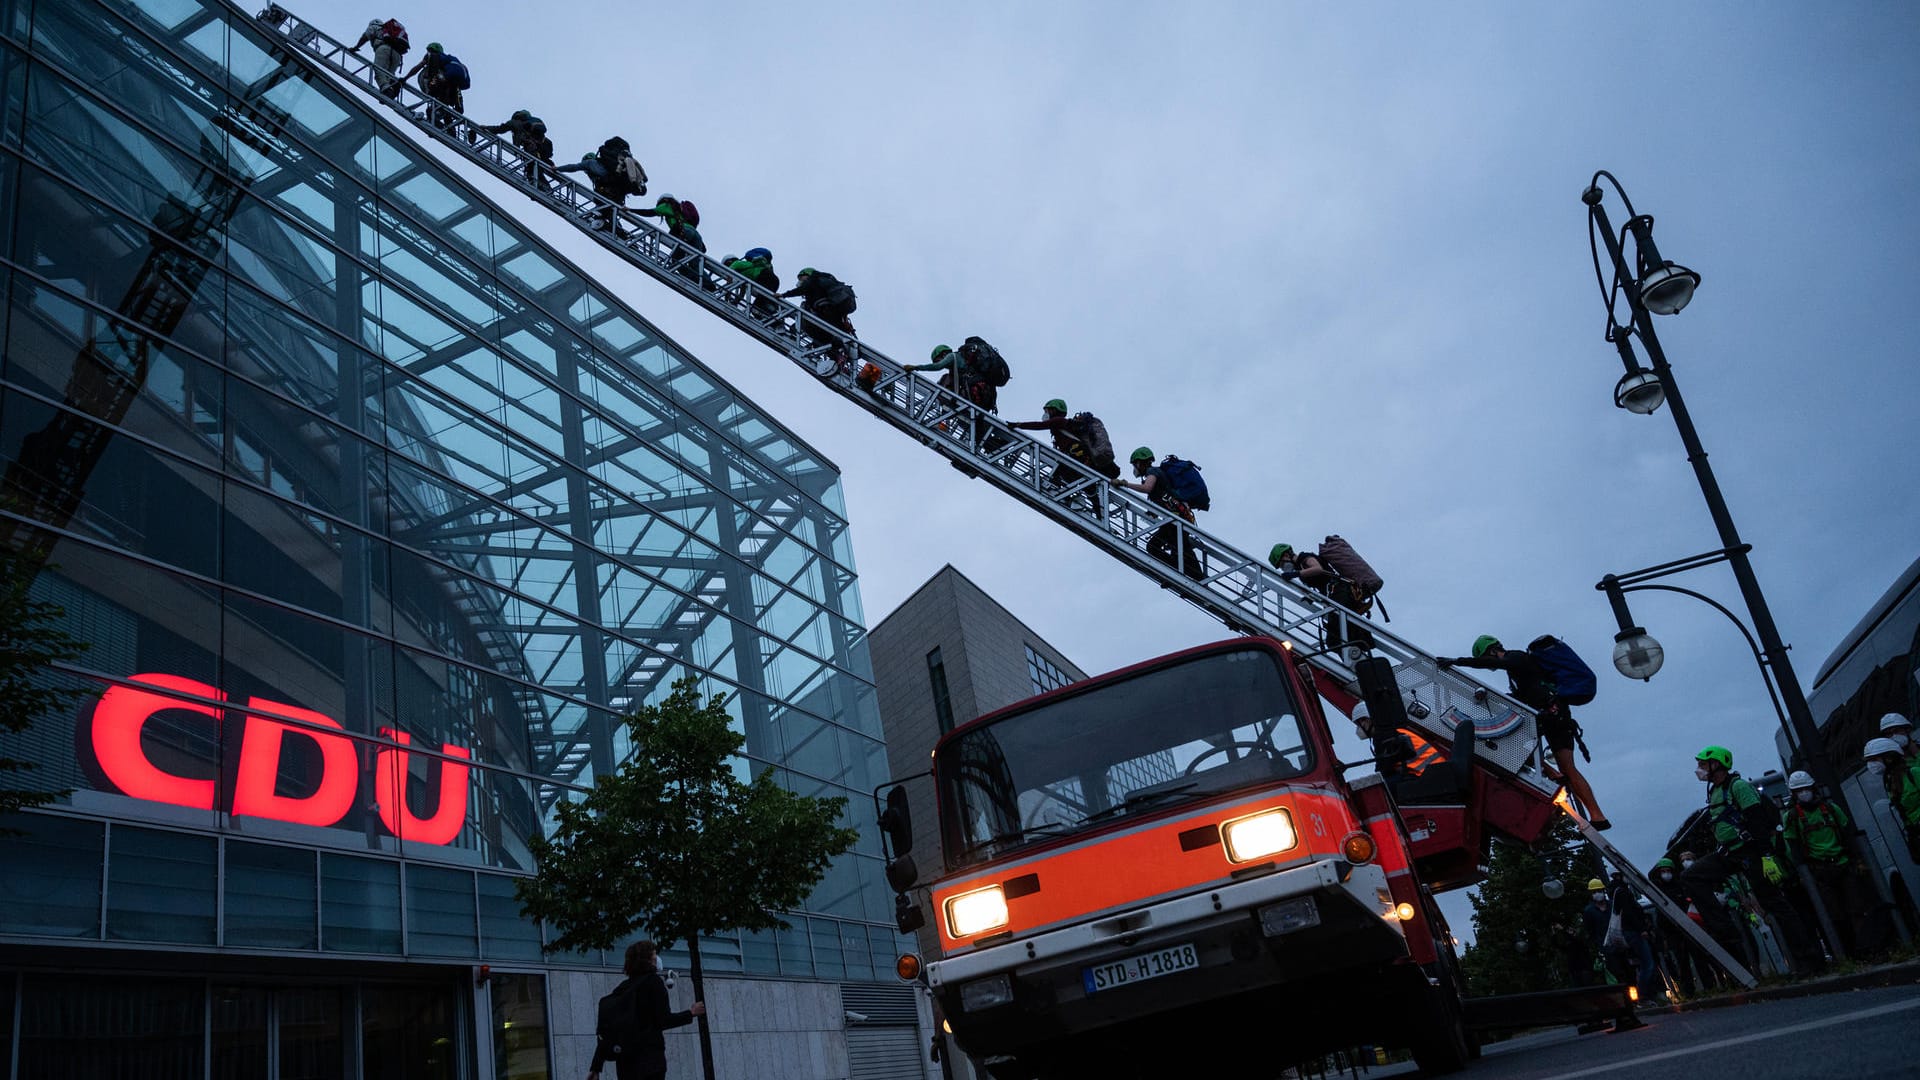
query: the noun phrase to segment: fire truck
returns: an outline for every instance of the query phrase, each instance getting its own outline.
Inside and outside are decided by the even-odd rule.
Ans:
[[[1284,1066],[1339,1048],[1370,1044],[1405,1047],[1428,1073],[1459,1070],[1477,1050],[1465,1021],[1460,961],[1433,892],[1480,879],[1489,813],[1509,834],[1538,835],[1557,811],[1550,800],[1503,788],[1498,775],[1473,768],[1471,735],[1457,754],[1413,776],[1400,766],[1412,756],[1383,730],[1364,775],[1337,758],[1322,699],[1348,710],[1359,698],[1298,664],[1287,645],[1250,635],[1176,653],[1032,698],[960,726],[939,741],[932,764],[943,867],[925,889],[940,950],[922,972],[959,1046],[999,1079],[1131,1073],[1273,1076]],[[888,866],[905,930],[920,922],[904,789],[888,789],[880,819],[894,855]]]

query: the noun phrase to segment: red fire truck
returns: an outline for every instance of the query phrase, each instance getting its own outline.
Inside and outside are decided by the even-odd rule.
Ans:
[[[1406,1047],[1429,1073],[1459,1069],[1475,1051],[1463,1018],[1460,966],[1432,890],[1479,880],[1489,807],[1504,817],[1499,829],[1531,840],[1556,812],[1550,800],[1502,790],[1500,778],[1472,767],[1472,738],[1461,739],[1461,755],[1414,777],[1392,767],[1359,775],[1336,759],[1321,695],[1347,708],[1356,698],[1343,688],[1320,685],[1277,640],[1244,636],[1164,657],[1029,699],[956,728],[936,745],[932,770],[944,867],[925,888],[940,948],[923,973],[959,1045],[997,1078],[1111,1075],[1275,1075],[1284,1066],[1339,1048],[1370,1044]],[[903,930],[921,921],[904,793],[895,787],[880,818],[895,854],[887,875],[900,896]]]

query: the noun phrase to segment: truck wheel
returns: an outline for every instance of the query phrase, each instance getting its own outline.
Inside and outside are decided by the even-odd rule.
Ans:
[[[1415,1018],[1410,1031],[1409,1048],[1415,1061],[1426,1075],[1448,1074],[1462,1070],[1474,1055],[1474,1048],[1465,1027],[1463,1011],[1455,984],[1444,978],[1438,987],[1426,986],[1423,979],[1412,998],[1410,1013]]]

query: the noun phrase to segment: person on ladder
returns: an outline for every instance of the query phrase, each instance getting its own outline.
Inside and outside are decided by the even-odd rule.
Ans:
[[[1604,831],[1612,827],[1595,800],[1589,783],[1579,769],[1575,754],[1576,743],[1585,750],[1580,730],[1566,703],[1561,698],[1556,680],[1532,650],[1508,650],[1492,635],[1481,635],[1474,643],[1471,657],[1436,658],[1441,670],[1457,666],[1507,672],[1512,695],[1536,711],[1538,732],[1553,755],[1562,782],[1584,810],[1595,829]]]
[[[1679,886],[1699,910],[1707,932],[1732,954],[1741,952],[1736,926],[1717,894],[1735,874],[1743,875],[1754,899],[1777,926],[1795,963],[1804,973],[1822,969],[1826,961],[1788,901],[1773,882],[1781,873],[1769,849],[1779,821],[1772,804],[1732,768],[1732,751],[1720,746],[1707,746],[1696,755],[1696,777],[1708,784],[1707,805],[1716,850],[1700,857],[1680,875]]]
[[[1130,462],[1137,481],[1119,480],[1120,485],[1140,492],[1157,504],[1191,524],[1195,521],[1192,505],[1178,497],[1178,486],[1169,473],[1168,463],[1190,464],[1170,455],[1165,463],[1156,467],[1153,450],[1143,445],[1131,453]],[[1192,544],[1191,534],[1187,535],[1182,559],[1177,562],[1175,550],[1183,537],[1176,523],[1168,522],[1155,531],[1148,544],[1148,553],[1158,560],[1181,569],[1185,575],[1195,580],[1202,580],[1204,572],[1200,554]]]

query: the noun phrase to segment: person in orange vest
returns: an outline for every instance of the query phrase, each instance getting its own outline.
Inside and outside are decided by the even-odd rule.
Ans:
[[[1409,729],[1402,728],[1397,730],[1408,739],[1413,749],[1412,755],[1404,760],[1382,766],[1382,775],[1416,777],[1424,774],[1429,767],[1445,759],[1445,755],[1429,741],[1416,732]],[[1354,706],[1351,718],[1361,739],[1372,740],[1372,722],[1370,710],[1364,701]]]

